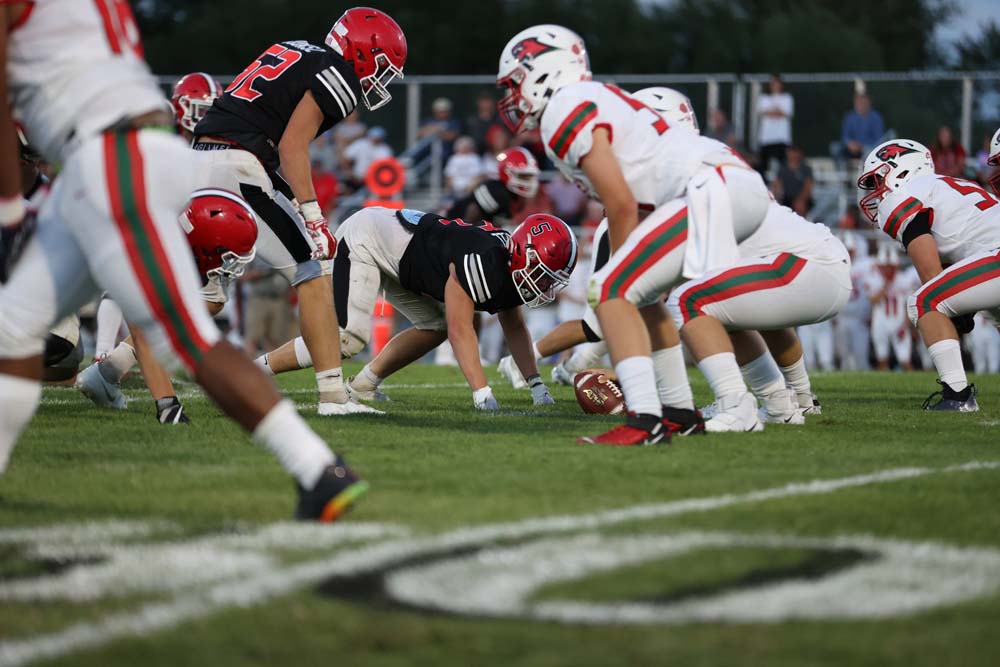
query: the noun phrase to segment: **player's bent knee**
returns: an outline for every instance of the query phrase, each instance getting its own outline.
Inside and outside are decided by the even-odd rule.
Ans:
[[[341,343],[341,358],[348,359],[352,358],[361,352],[366,346],[368,341],[350,332],[342,330],[340,335]]]

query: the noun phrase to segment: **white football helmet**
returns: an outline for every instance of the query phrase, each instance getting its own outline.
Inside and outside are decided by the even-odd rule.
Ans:
[[[640,101],[650,108],[659,113],[673,126],[683,127],[700,133],[698,122],[689,98],[679,91],[666,87],[648,87],[632,93],[632,97]]]
[[[516,133],[537,127],[542,112],[553,94],[562,87],[575,82],[590,80],[592,76],[585,46],[581,37],[569,29],[556,25],[538,25],[524,30],[513,37],[502,51],[496,85],[506,93],[498,103],[499,115],[510,131]]]
[[[990,142],[989,155],[986,163],[991,166],[1000,166],[1000,128],[994,134]]]
[[[878,207],[884,197],[915,177],[934,173],[934,166],[930,151],[927,147],[915,141],[906,139],[898,139],[885,142],[872,150],[866,159],[857,182],[859,190],[859,206],[872,223],[878,223]]]

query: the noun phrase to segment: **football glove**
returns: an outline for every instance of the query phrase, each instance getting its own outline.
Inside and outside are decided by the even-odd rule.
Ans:
[[[534,406],[553,405],[555,402],[548,389],[540,378],[540,376],[536,374],[527,379],[531,391]]]
[[[29,215],[20,222],[12,225],[0,227],[0,284],[6,283],[9,279],[17,262],[18,262],[35,230],[37,222],[35,216]]]
[[[476,409],[485,411],[495,411],[500,409],[500,405],[493,395],[491,387],[487,386],[473,392],[473,398]]]
[[[974,314],[969,313],[950,318],[956,329],[959,335],[969,334],[974,329],[975,325]]]
[[[311,259],[320,260],[328,260],[334,256],[337,243],[317,202],[313,201],[307,201],[300,205],[300,211],[304,219],[306,229],[315,247]]]

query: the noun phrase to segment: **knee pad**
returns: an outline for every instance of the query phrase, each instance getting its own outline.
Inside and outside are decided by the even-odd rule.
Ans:
[[[340,334],[341,348],[341,355],[342,359],[349,359],[355,356],[363,350],[369,342],[347,331],[341,330]]]

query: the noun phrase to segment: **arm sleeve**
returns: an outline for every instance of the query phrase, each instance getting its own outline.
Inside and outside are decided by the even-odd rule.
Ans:
[[[332,64],[324,60],[323,67],[310,78],[308,85],[318,105],[326,117],[339,122],[352,112],[357,106],[361,93],[357,78],[352,72],[344,72],[336,63]]]
[[[902,243],[908,226],[921,211],[926,210],[922,202],[917,198],[909,195],[905,192],[895,192],[886,197],[880,204],[878,212],[878,224],[881,229],[892,238]]]

